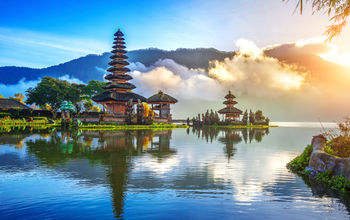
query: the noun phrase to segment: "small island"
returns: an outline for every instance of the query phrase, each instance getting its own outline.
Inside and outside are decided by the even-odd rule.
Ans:
[[[249,112],[249,115],[247,109],[243,114],[243,111],[235,107],[238,102],[234,100],[237,97],[233,95],[231,91],[228,91],[228,94],[223,98],[227,99],[222,103],[227,106],[215,112],[212,110],[207,110],[206,113],[198,114],[197,117],[192,118],[193,126],[220,126],[236,128],[253,127],[259,128],[272,127],[277,127],[274,125],[269,125],[270,119],[264,116],[262,110],[258,110],[254,113],[251,109]],[[219,114],[223,115],[221,120]],[[188,119],[187,119],[189,124],[189,117]]]

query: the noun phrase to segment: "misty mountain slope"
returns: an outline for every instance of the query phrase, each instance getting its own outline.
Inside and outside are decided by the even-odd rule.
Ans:
[[[68,75],[87,83],[90,80],[101,80],[105,69],[107,69],[109,60],[110,53],[104,53],[101,55],[89,55],[75,59],[65,63],[45,68],[39,69],[20,67],[0,67],[0,83],[5,84],[15,84],[20,80],[24,78],[27,80],[36,80],[40,77],[47,76],[60,77],[58,76]],[[129,56],[128,62],[139,62],[148,66],[160,59],[166,59],[164,58],[172,59],[179,64],[184,65],[190,68],[208,68],[208,64],[210,60],[222,60],[227,57],[232,57],[235,52],[226,52],[217,50],[212,48],[206,49],[207,48],[191,49],[178,49],[173,51],[169,51],[152,48],[146,49],[130,51],[126,54]]]
[[[299,67],[299,69],[306,71],[310,74],[311,78],[311,82],[321,85],[325,88],[334,87],[346,89],[350,86],[350,68],[348,67],[329,62],[317,55],[309,53],[306,51],[296,50],[294,46],[288,45],[284,45],[263,51],[268,56],[273,57],[279,60],[288,64],[293,64]]]

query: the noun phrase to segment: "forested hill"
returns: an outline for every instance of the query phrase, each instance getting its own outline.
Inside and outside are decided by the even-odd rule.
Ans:
[[[101,55],[89,55],[72,60],[68,62],[46,68],[38,69],[22,67],[16,67],[12,66],[6,67],[0,67],[0,83],[5,84],[15,84],[20,80],[24,78],[27,80],[36,80],[40,77],[45,76],[52,76],[57,77],[65,75],[80,79],[82,81],[87,82],[90,80],[101,80],[105,69],[107,69],[109,60],[110,53],[104,53]],[[167,58],[172,59],[176,62],[191,68],[208,68],[208,64],[210,60],[222,60],[226,57],[232,57],[235,52],[227,52],[221,51],[211,48],[185,49],[179,49],[171,51],[162,50],[154,48],[145,49],[129,51],[127,54],[129,57],[128,62],[140,62],[147,66],[151,65],[158,60]]]

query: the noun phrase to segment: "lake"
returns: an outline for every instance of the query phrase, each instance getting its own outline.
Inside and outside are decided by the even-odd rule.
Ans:
[[[78,131],[40,130],[20,128],[0,131],[0,219],[134,219],[319,219],[349,219],[349,198],[343,198],[321,186],[314,185],[287,170],[286,165],[291,159],[300,154],[311,141],[312,136],[321,133],[318,126],[298,125],[264,129],[220,129],[216,128],[196,129],[108,131]]]

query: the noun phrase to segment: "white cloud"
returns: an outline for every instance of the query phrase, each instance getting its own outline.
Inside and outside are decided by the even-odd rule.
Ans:
[[[135,83],[139,92],[145,95],[149,96],[161,90],[179,99],[197,99],[214,100],[222,94],[222,87],[218,81],[210,77],[201,69],[191,69],[181,65],[169,59],[165,59],[158,61],[149,67],[139,64],[132,64],[131,67],[135,70],[130,73],[134,79],[133,83]]]
[[[263,50],[259,48],[251,41],[241,39],[237,41],[236,45],[240,48],[235,56],[231,58],[227,58],[223,61],[214,61],[210,62],[210,66],[208,74],[219,81],[224,87],[232,90],[238,94],[245,94],[257,96],[276,95],[283,93],[302,89],[306,82],[306,73],[298,72],[295,66],[282,63],[278,60],[271,57],[265,56]]]

